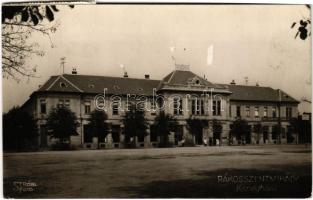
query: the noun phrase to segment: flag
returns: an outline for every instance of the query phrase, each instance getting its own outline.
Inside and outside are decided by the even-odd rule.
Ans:
[[[213,45],[210,45],[208,48],[207,63],[208,67],[209,66],[213,64]]]

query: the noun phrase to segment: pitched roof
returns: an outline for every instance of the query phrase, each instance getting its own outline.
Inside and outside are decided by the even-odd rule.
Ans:
[[[276,90],[270,87],[250,86],[241,85],[223,84],[219,84],[229,89],[232,93],[230,96],[231,101],[232,100],[236,100],[257,101],[263,101],[278,102],[279,100],[279,90]],[[291,102],[298,103],[298,101],[283,91],[281,90],[281,101],[284,102]]]
[[[202,85],[212,88],[222,88],[218,85],[214,84],[199,76],[190,71],[178,70],[174,70],[169,74],[162,80],[164,84],[173,85],[188,85],[190,82],[191,81],[195,79],[199,80]]]
[[[82,75],[75,75],[65,74],[58,76],[53,76],[37,91],[45,91],[64,92],[62,91],[69,92],[75,92],[92,93],[96,94],[103,93],[105,88],[108,89],[105,91],[109,94],[125,94],[148,95],[153,95],[153,88],[157,88],[160,81],[159,80],[141,79],[130,78],[116,77],[98,76]],[[60,85],[62,81],[66,84],[66,87],[61,87]]]
[[[162,80],[140,79],[132,78],[100,76],[82,75],[76,75],[66,74],[58,76],[52,76],[40,89],[36,90],[40,92],[45,92],[49,91],[54,92],[67,92],[86,93],[97,94],[102,93],[106,87],[106,93],[119,95],[124,94],[153,95],[153,88],[160,89],[165,85],[176,85],[187,86],[189,82],[195,79],[199,80],[201,84],[207,87],[217,88],[219,92],[227,91],[231,93],[230,98],[231,100],[252,101],[264,101],[275,102],[279,101],[279,91],[269,87],[236,85],[222,84],[214,84],[204,79],[189,71],[175,70],[169,74]],[[298,101],[283,91],[281,89],[281,102],[288,102],[299,103]],[[60,86],[65,83],[65,87]]]

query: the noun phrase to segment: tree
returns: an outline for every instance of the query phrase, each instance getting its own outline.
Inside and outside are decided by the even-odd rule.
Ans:
[[[202,144],[203,140],[202,136],[203,130],[204,127],[208,127],[208,122],[207,120],[203,120],[195,118],[191,116],[186,120],[187,124],[187,128],[193,137],[195,137],[197,145],[198,144]]]
[[[260,138],[261,133],[262,135],[262,124],[260,123],[258,123],[254,125],[254,132],[256,133],[257,137],[257,144],[259,144]]]
[[[297,133],[299,136],[299,142],[304,143],[311,143],[311,121],[309,120],[302,120],[301,116],[297,118],[291,118],[289,122],[291,127],[291,130],[287,132],[287,141],[288,143],[293,142],[294,138],[293,139],[292,133]]]
[[[98,148],[100,148],[99,143],[100,145],[100,141],[103,141],[107,135],[108,133],[108,123],[106,122],[107,118],[107,114],[103,111],[95,110],[90,114],[89,123],[89,124],[92,130],[93,136],[98,138]]]
[[[147,135],[147,132],[148,124],[145,118],[145,112],[142,110],[138,109],[137,110],[135,105],[131,105],[129,109],[126,113],[122,121],[124,125],[125,142],[130,142],[132,147],[136,147],[136,138],[145,138],[143,137]]]
[[[213,119],[212,127],[213,131],[213,139],[216,144],[216,140],[218,139],[219,141],[221,138],[221,136],[223,128],[220,122],[215,119]],[[221,141],[219,143],[221,146]]]
[[[59,144],[67,146],[70,142],[70,136],[74,136],[78,134],[76,130],[79,124],[77,121],[77,118],[74,112],[73,112],[68,108],[64,106],[56,108],[55,108],[51,110],[47,118],[47,124],[48,134],[51,138],[55,138],[59,140]]]
[[[160,137],[160,146],[162,147],[166,147],[170,145],[169,142],[169,138],[170,132],[174,132],[177,125],[177,120],[172,116],[168,114],[164,114],[166,113],[163,111],[161,111],[155,119],[155,121],[154,123],[157,135]]]
[[[248,141],[250,136],[251,138],[251,129],[246,120],[240,119],[236,119],[232,124],[231,129],[230,131],[231,135],[236,137],[237,141],[247,140],[248,138]]]
[[[3,148],[6,150],[23,150],[32,148],[37,145],[35,141],[38,135],[38,131],[35,119],[30,114],[18,107],[13,107],[9,112],[3,115]]]
[[[55,5],[43,5],[21,6],[4,5],[2,8],[2,67],[3,77],[12,78],[19,81],[19,76],[35,77],[36,67],[31,68],[24,65],[26,58],[32,56],[32,55],[43,56],[45,53],[38,48],[38,43],[28,40],[35,31],[49,37],[52,47],[53,47],[50,34],[55,32],[57,28],[57,24],[49,25],[43,23],[44,19],[48,19],[49,23],[54,20],[54,13],[59,11]]]
[[[295,36],[295,40],[298,36],[299,34],[300,39],[304,40],[309,36],[311,35],[311,21],[308,17],[306,20],[303,16],[303,20],[302,18],[298,23],[297,22],[293,22],[293,25],[292,23],[291,28],[297,27],[295,26],[297,25],[298,29],[296,34]],[[310,5],[306,5],[306,6],[309,10],[311,9]]]

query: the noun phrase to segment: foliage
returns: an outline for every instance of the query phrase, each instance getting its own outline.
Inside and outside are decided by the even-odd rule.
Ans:
[[[137,110],[135,105],[131,105],[129,109],[129,111],[127,111],[122,121],[124,125],[125,142],[129,142],[130,138],[133,138],[132,144],[135,148],[136,146],[136,137],[143,137],[147,135],[147,130],[148,126],[147,122],[145,118],[145,112],[142,110],[138,109]]]
[[[78,134],[76,130],[79,124],[77,121],[77,118],[74,112],[73,112],[68,108],[64,106],[61,107],[55,108],[51,110],[47,118],[47,122],[48,136],[49,134],[51,138],[54,138],[59,139],[59,143],[64,144],[70,143],[70,136],[74,136]]]
[[[251,129],[246,120],[242,119],[236,119],[232,124],[230,132],[231,135],[236,137],[237,141],[241,141],[244,137],[249,143],[249,138],[251,135]]]
[[[298,22],[293,22],[292,26],[291,24],[291,28],[297,27],[296,26],[297,24],[298,29],[296,34],[295,36],[295,40],[298,36],[299,34],[300,39],[304,40],[309,36],[311,35],[311,20],[309,19],[302,19],[297,23]],[[310,5],[306,5],[306,6],[310,11]]]
[[[198,119],[191,116],[186,120],[187,124],[187,128],[191,134],[197,138],[202,138],[202,134],[203,130],[204,127],[208,127],[208,125],[209,125],[207,120]]]
[[[37,145],[35,141],[37,139],[38,133],[36,122],[33,117],[33,116],[28,113],[20,108],[18,107],[13,107],[9,112],[3,115],[3,146],[4,150],[24,150],[32,148],[36,146]]]
[[[312,130],[311,121],[309,120],[303,120],[300,118],[291,118],[289,122],[291,126],[291,131],[294,133],[298,133],[299,135],[299,141],[302,143],[311,143],[311,138]],[[287,136],[287,140],[289,140],[291,139],[288,139],[288,134]],[[292,133],[287,133],[290,134]],[[287,141],[289,142],[291,141]]]
[[[165,114],[164,111],[161,111],[155,119],[154,125],[155,125],[157,135],[160,136],[160,146],[169,146],[169,138],[170,132],[174,132],[177,125],[177,120],[172,116],[168,114]]]
[[[54,12],[59,11],[55,5],[49,5],[15,6],[4,5],[2,8],[2,67],[3,77],[12,78],[19,82],[19,76],[34,77],[36,72],[36,68],[34,65],[32,68],[25,66],[25,62],[26,58],[32,56],[32,55],[43,56],[45,53],[38,48],[38,43],[29,41],[29,39],[34,32],[40,33],[49,37],[52,48],[53,46],[50,36],[50,34],[57,30],[57,24],[49,25],[43,23],[44,18],[51,22],[54,20]]]
[[[99,147],[99,142],[103,140],[107,136],[108,132],[108,124],[106,121],[108,117],[107,118],[107,114],[103,111],[97,110],[93,110],[95,111],[91,112],[89,120],[89,125],[91,126],[92,130],[93,136],[98,138],[98,149]]]

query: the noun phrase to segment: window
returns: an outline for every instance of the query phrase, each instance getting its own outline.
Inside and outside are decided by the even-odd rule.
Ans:
[[[241,116],[241,111],[240,106],[236,106],[236,116],[239,117]]]
[[[250,106],[246,106],[246,117],[250,117]]]
[[[46,100],[45,99],[41,99],[40,102],[40,113],[45,114],[46,112]]]
[[[182,99],[180,98],[174,98],[173,100],[174,114],[175,115],[182,115]]]
[[[66,99],[68,100],[65,100],[65,107],[69,108],[70,106],[70,100]]]
[[[64,106],[69,108],[70,106],[70,100],[68,99],[59,99],[58,105],[57,105],[59,108]]]
[[[268,117],[268,107],[264,107],[263,113],[263,117]]]
[[[291,118],[292,116],[292,108],[290,107],[286,107],[286,118]]]
[[[255,118],[258,118],[259,116],[259,107],[255,107],[254,114]]]
[[[221,100],[213,100],[213,116],[220,116],[221,114]]]
[[[272,117],[275,118],[276,118],[276,107],[273,107],[272,110]]]
[[[204,101],[202,100],[197,99],[193,99],[191,102],[192,106],[191,104],[192,110],[192,115],[204,115]]]
[[[63,88],[67,87],[67,86],[64,82],[60,82],[60,87]]]
[[[85,114],[90,114],[91,110],[91,102],[90,101],[86,101],[85,104]]]
[[[59,99],[58,106],[59,108],[64,106],[64,100],[63,99]]]
[[[114,115],[118,115],[119,102],[113,102],[112,107],[112,114]]]
[[[150,101],[150,106],[151,110],[150,108],[151,114],[151,115],[155,115],[156,113],[156,103],[155,100],[154,102],[152,98]]]
[[[145,109],[145,102],[143,101],[138,101],[136,104],[136,109],[139,111],[144,111]]]

